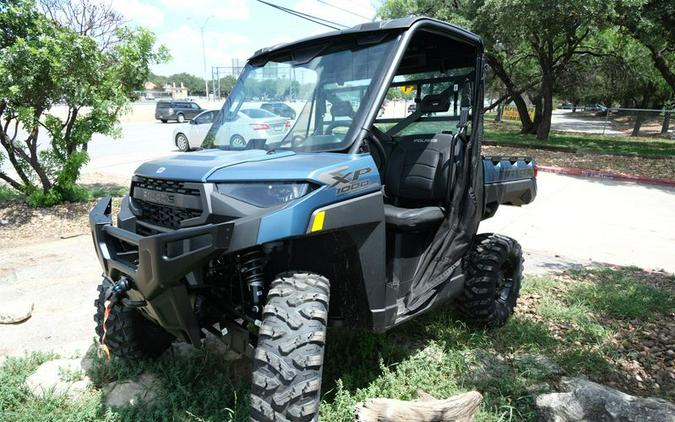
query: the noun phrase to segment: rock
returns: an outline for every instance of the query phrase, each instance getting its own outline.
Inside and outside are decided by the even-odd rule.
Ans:
[[[170,353],[176,356],[187,357],[191,357],[205,352],[216,355],[220,355],[227,361],[234,361],[240,359],[242,356],[231,349],[222,341],[212,334],[208,333],[202,341],[202,348],[200,349],[188,343],[178,341],[173,343],[166,353]]]
[[[156,399],[158,384],[156,377],[148,373],[143,373],[136,382],[130,380],[113,382],[107,385],[104,389],[105,404],[109,407],[115,407],[134,406],[141,402],[150,403]]]
[[[0,324],[10,324],[19,323],[24,321],[31,317],[33,309],[33,302],[25,301],[17,301],[5,302],[3,301],[0,305]]]
[[[528,377],[543,378],[553,376],[558,376],[562,374],[562,370],[560,366],[545,356],[536,354],[524,353],[526,354],[519,354],[512,357],[512,361],[518,370],[525,372]]]
[[[91,367],[91,362],[87,359],[81,359],[59,359],[46,362],[39,366],[35,372],[26,379],[25,386],[32,395],[39,397],[47,394],[66,395],[72,399],[77,399],[88,392],[91,386],[91,382],[84,372],[86,368]]]
[[[507,377],[511,371],[511,367],[507,363],[505,358],[499,354],[495,352],[480,350],[476,350],[473,358],[473,362],[469,364],[469,370],[468,381],[477,386],[485,386],[493,383],[493,381]]]
[[[615,389],[580,378],[570,378],[562,377],[560,384],[561,392],[541,395],[536,398],[536,405],[540,413],[540,420],[550,422],[587,421],[610,422],[639,422],[643,421],[666,422],[675,422],[675,405],[662,399],[652,398],[642,398],[629,395]]]

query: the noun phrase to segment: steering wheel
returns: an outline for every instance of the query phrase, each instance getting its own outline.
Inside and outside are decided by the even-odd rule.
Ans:
[[[387,158],[385,150],[382,143],[375,134],[369,132],[365,140],[367,141],[371,155],[373,156],[373,159],[380,174],[383,178],[383,173],[386,168],[386,164]]]
[[[328,135],[332,135],[333,133],[333,129],[337,128],[338,127],[350,127],[352,123],[351,119],[347,120],[340,120],[331,122],[326,128],[325,130],[325,134]]]

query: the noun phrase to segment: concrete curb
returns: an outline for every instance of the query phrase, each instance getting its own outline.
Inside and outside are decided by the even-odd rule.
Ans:
[[[675,187],[675,179],[663,178],[653,178],[620,174],[575,168],[569,168],[553,166],[544,166],[538,165],[538,170],[544,172],[560,174],[573,176],[602,179],[618,181],[627,181],[641,184],[658,185]]]

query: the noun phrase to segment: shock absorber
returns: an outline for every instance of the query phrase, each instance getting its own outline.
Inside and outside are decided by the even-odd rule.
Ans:
[[[261,251],[257,249],[245,253],[240,256],[240,269],[242,278],[248,288],[251,301],[251,310],[254,314],[258,314],[261,310],[260,303],[262,299],[264,288],[263,256]]]

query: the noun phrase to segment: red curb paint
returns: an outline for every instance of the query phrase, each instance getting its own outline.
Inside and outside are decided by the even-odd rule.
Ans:
[[[661,185],[675,187],[675,179],[661,178],[652,178],[603,172],[576,168],[566,168],[554,166],[547,166],[537,165],[539,171],[574,176],[619,181],[628,181],[642,184]]]

